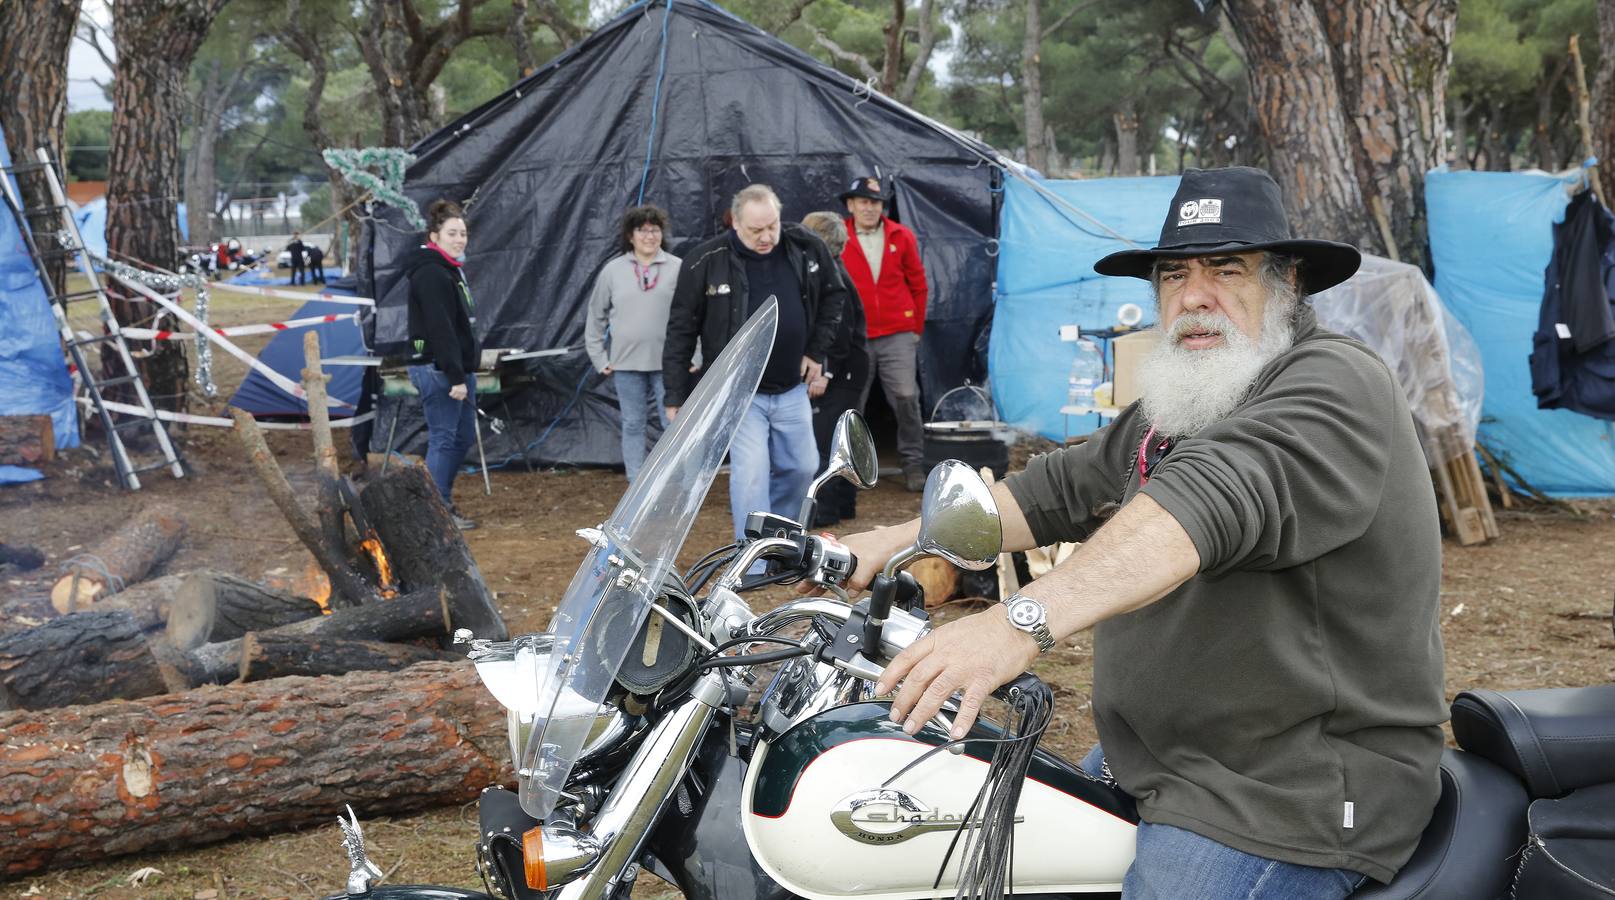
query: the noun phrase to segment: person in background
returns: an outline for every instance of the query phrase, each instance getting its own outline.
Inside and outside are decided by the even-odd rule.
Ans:
[[[291,284],[296,285],[306,281],[305,268],[305,252],[306,246],[300,236],[300,232],[294,232],[291,241],[286,248],[289,253],[291,271]]]
[[[821,212],[808,213],[802,223],[822,239],[836,261],[838,273],[849,291],[837,333],[829,345],[824,367],[818,378],[807,384],[813,411],[813,426],[821,461],[828,462],[829,448],[835,425],[842,413],[850,409],[859,409],[870,380],[870,364],[863,306],[852,294],[851,281],[841,259],[848,237],[837,213]],[[820,489],[814,521],[806,524],[822,529],[856,516],[856,487],[843,479],[837,478],[829,481]]]
[[[872,367],[898,423],[897,444],[908,491],[923,491],[927,473],[924,463],[924,436],[918,380],[918,352],[924,327],[928,286],[915,233],[885,215],[885,199],[879,179],[871,176],[857,178],[839,196],[849,211],[844,227],[850,239],[842,255],[853,286],[865,307]],[[868,386],[858,408],[866,408]]]
[[[681,262],[663,249],[668,229],[667,212],[651,204],[628,209],[620,223],[620,253],[601,268],[589,300],[585,336],[586,349],[597,372],[612,379],[621,410],[621,449],[628,481],[633,482],[647,454],[647,417],[654,414],[665,429],[662,362],[669,312]]]
[[[308,279],[309,283],[327,284],[324,272],[324,259],[325,253],[318,243],[308,243],[306,247],[309,274]]]
[[[408,370],[411,383],[419,393],[428,428],[427,467],[457,526],[465,531],[477,527],[475,522],[461,515],[452,502],[453,480],[475,439],[476,376],[480,350],[474,331],[473,301],[462,264],[468,241],[468,232],[461,207],[449,200],[434,201],[427,210],[427,241],[404,257],[403,269],[410,282],[407,329],[414,353]]]
[[[781,201],[769,186],[754,183],[738,192],[732,202],[733,230],[706,241],[687,254],[678,276],[669,319],[662,366],[668,419],[672,420],[693,390],[696,379],[689,370],[698,339],[705,358],[714,360],[751,315],[773,298],[778,302],[778,322],[772,349],[760,383],[730,447],[730,505],[735,537],[742,538],[748,513],[768,511],[794,519],[818,465],[807,384],[817,380],[837,330],[847,292],[824,242],[799,224],[781,224]]]

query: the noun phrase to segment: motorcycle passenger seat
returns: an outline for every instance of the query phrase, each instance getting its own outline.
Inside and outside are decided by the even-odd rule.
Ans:
[[[1502,692],[1480,689],[1461,692],[1452,703],[1452,728],[1459,747],[1499,764],[1523,781],[1531,799],[1557,797],[1582,786],[1615,782],[1615,684],[1575,688],[1543,689]]]
[[[1350,900],[1483,900],[1504,894],[1515,867],[1514,855],[1519,851],[1525,831],[1528,801],[1518,780],[1499,767],[1471,754],[1445,749],[1440,764],[1441,796],[1411,858],[1388,885],[1371,881],[1350,895]]]

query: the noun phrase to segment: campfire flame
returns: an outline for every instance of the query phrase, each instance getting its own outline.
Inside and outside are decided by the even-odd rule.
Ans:
[[[369,555],[375,567],[380,585],[379,590],[383,598],[392,599],[397,596],[396,584],[390,563],[378,537],[372,530],[365,539],[360,542],[360,548]]]
[[[329,615],[332,610],[329,602],[332,591],[329,579],[316,563],[311,561],[302,573],[289,579],[279,578],[270,578],[265,582],[271,587],[286,591],[298,596],[306,596],[313,600],[320,606],[322,614]]]

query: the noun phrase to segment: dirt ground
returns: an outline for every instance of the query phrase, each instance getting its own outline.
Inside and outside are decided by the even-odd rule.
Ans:
[[[1465,687],[1512,689],[1585,685],[1615,680],[1615,649],[1610,620],[1615,504],[1581,502],[1573,510],[1556,506],[1497,512],[1501,538],[1469,549],[1447,542],[1441,595],[1449,697]],[[0,488],[0,541],[31,544],[50,555],[45,567],[32,573],[0,571],[0,597],[33,589],[54,579],[57,566],[145,505],[165,500],[180,506],[189,523],[188,539],[165,569],[174,573],[211,566],[253,579],[286,578],[306,570],[310,560],[255,479],[229,430],[195,427],[179,434],[194,473],[182,480],[151,472],[144,490],[131,494],[115,487],[110,469],[87,450],[70,451],[52,465],[45,481]],[[557,470],[528,474],[519,469],[491,473],[492,493],[484,494],[479,476],[463,475],[456,488],[459,506],[482,524],[466,538],[514,633],[542,630],[585,548],[573,530],[604,521],[627,484],[619,471]],[[347,864],[334,825],[297,832],[249,837],[188,851],[117,858],[0,883],[0,897],[215,898],[314,898],[341,892]],[[398,818],[365,820],[372,856],[392,884],[427,882],[481,888],[471,853],[477,811],[470,805]],[[1095,739],[1088,708],[1092,668],[1084,637],[1055,649],[1040,665],[1040,674],[1057,688],[1057,720],[1044,746],[1075,758]],[[918,512],[918,496],[885,482],[859,498],[859,517],[842,528],[856,530],[905,520]],[[720,475],[685,549],[689,560],[729,539],[725,477]],[[215,322],[228,325],[289,317],[284,302],[215,300]],[[294,482],[312,477],[307,434],[277,431],[270,442]],[[635,898],[675,898],[678,893],[646,874]],[[215,377],[231,387],[242,377],[239,363],[222,358]],[[222,410],[223,399],[198,398],[197,411]],[[969,601],[945,606],[944,618],[975,607]],[[134,874],[155,868],[138,886]],[[255,352],[263,340],[242,344]]]

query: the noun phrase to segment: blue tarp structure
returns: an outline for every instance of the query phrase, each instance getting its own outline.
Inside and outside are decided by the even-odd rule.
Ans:
[[[281,416],[306,417],[308,410],[305,400],[291,396],[270,382],[263,374],[255,370],[249,372],[229,404],[258,416]],[[303,338],[306,328],[294,328],[275,335],[259,354],[259,359],[296,383],[304,366]],[[359,325],[350,319],[310,326],[319,334],[322,358],[368,355]],[[352,365],[327,365],[321,367],[331,378],[327,386],[328,396],[349,403],[350,407],[330,407],[330,417],[337,418],[352,416],[359,401],[365,368]],[[352,314],[356,307],[318,300],[305,303],[291,318]],[[328,293],[349,296],[356,295],[350,290],[331,288]]]
[[[1148,284],[1142,280],[1099,276],[1091,267],[1101,256],[1130,247],[1112,231],[1143,247],[1156,245],[1163,218],[1180,181],[1177,176],[1084,180],[1037,180],[1036,187],[1017,178],[1007,178],[1001,215],[994,316],[988,358],[993,392],[1002,420],[1055,441],[1064,438],[1065,422],[1059,411],[1066,398],[1068,371],[1075,354],[1075,344],[1060,341],[1060,325],[1077,325],[1086,330],[1116,326],[1118,309],[1127,302],[1143,307],[1146,323],[1154,320],[1154,303]],[[1098,420],[1089,415],[1083,428],[1073,421],[1072,433],[1091,431]]]
[[[1436,290],[1452,313],[1469,329],[1482,354],[1486,388],[1479,436],[1493,449],[1506,455],[1508,463],[1534,487],[1554,495],[1599,496],[1615,494],[1615,425],[1567,410],[1538,410],[1532,390],[1529,358],[1553,248],[1552,225],[1562,220],[1576,177],[1568,180],[1540,174],[1442,171],[1432,171],[1425,180]]]
[[[54,316],[12,210],[0,211],[0,415],[50,414],[57,449],[79,446],[79,432],[70,381]],[[0,131],[0,165],[11,166],[3,135]],[[0,473],[0,483],[30,480]]]

